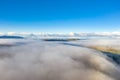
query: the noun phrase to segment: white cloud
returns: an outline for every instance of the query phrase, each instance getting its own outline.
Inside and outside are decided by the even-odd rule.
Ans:
[[[58,37],[56,38],[61,37],[90,37],[88,38],[97,37],[104,37],[109,38],[107,37],[116,38],[120,38],[120,32],[116,32],[118,31],[114,32],[98,32],[84,33],[86,32],[78,33],[71,32],[69,33],[39,33],[41,32],[35,33],[21,32],[22,33],[8,32],[7,34],[3,33],[0,33],[0,35],[5,35],[3,34],[7,35],[12,36],[10,35],[17,36],[21,36],[30,38],[31,36],[31,39],[34,35],[34,38],[49,37],[54,38]]]
[[[16,35],[18,33],[12,32],[8,32],[7,35]]]
[[[70,46],[59,44],[52,42],[46,42],[42,41],[36,40],[31,43],[18,46],[14,46],[5,48],[0,48],[0,80],[120,80],[120,75],[119,77],[120,72],[120,68],[113,63],[114,62],[109,61],[108,57],[107,57],[100,52],[98,51],[87,48],[82,47],[78,47]],[[17,42],[15,41],[8,40],[4,43],[6,44],[10,42]],[[5,41],[1,41],[1,43],[3,42]]]
[[[4,35],[4,33],[0,32],[0,35]]]

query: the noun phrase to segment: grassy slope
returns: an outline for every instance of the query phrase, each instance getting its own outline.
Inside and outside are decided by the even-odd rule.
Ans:
[[[90,48],[102,51],[106,52],[117,53],[115,54],[120,54],[120,50],[110,47],[102,46],[89,46],[89,48]]]

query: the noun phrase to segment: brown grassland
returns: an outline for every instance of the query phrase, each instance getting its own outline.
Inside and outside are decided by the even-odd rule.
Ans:
[[[114,47],[104,46],[89,46],[89,48],[90,48],[102,51],[109,52],[117,54],[120,54],[120,50],[118,49],[112,48]]]

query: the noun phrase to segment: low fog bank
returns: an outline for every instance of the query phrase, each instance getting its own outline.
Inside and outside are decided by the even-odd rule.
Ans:
[[[19,46],[15,46],[9,47],[0,48],[0,80],[120,80],[120,75],[119,77],[120,71],[120,67],[118,66],[109,58],[102,53],[98,51],[91,49],[83,47],[78,47],[60,44],[56,44],[60,42],[50,42],[40,41],[36,40],[38,41],[32,41],[31,43],[25,44]],[[7,44],[16,42],[16,40],[14,41],[9,42],[9,40],[4,43]],[[31,42],[28,40],[26,41],[17,41],[20,42]]]
[[[0,39],[0,47],[4,47],[2,46],[6,47],[15,46],[28,43],[31,43],[35,40],[30,39],[32,40],[26,39]]]

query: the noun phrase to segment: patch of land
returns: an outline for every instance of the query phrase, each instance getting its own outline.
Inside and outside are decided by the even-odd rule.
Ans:
[[[89,48],[95,49],[101,51],[113,53],[118,54],[120,54],[120,49],[117,49],[113,47],[106,46],[102,46],[98,45],[100,46],[89,46]]]
[[[56,39],[52,38],[54,39],[41,39],[44,41],[72,41],[81,40],[77,38],[75,38],[64,39],[60,38],[62,39]]]
[[[8,36],[4,35],[6,36],[0,36],[0,39],[24,39],[24,37],[18,36]]]

